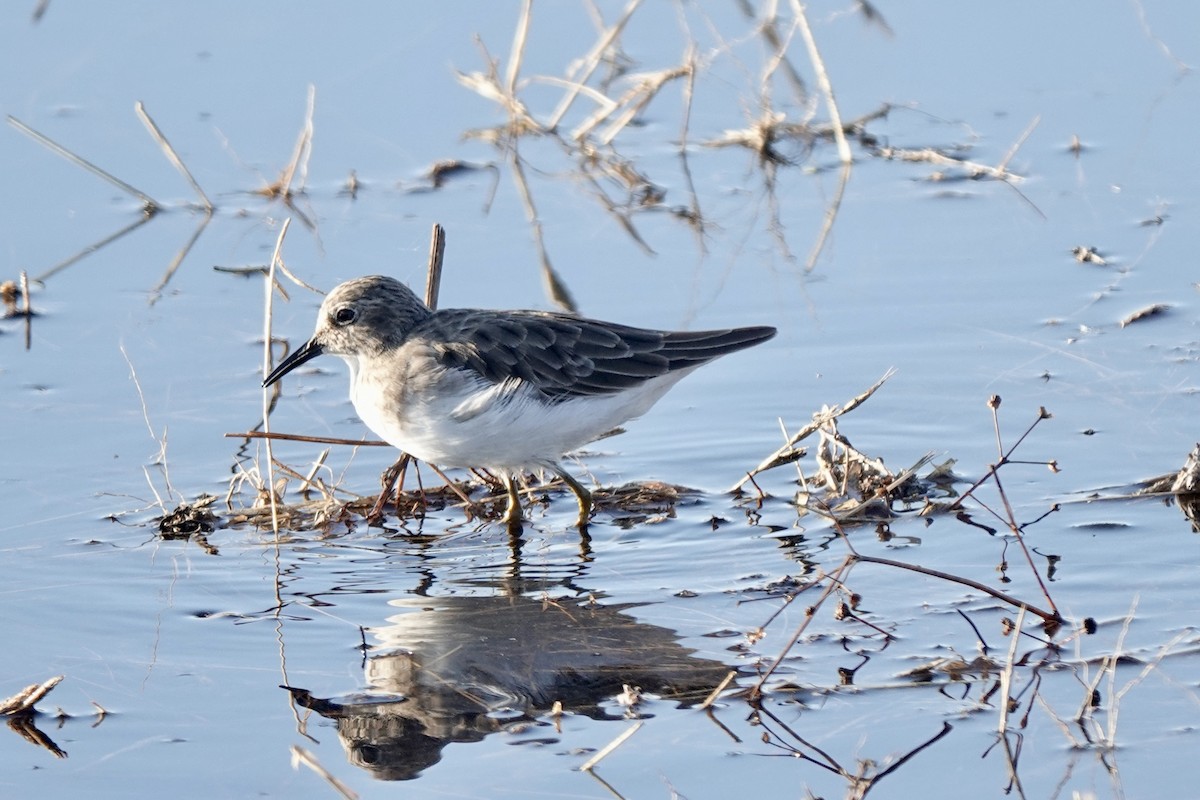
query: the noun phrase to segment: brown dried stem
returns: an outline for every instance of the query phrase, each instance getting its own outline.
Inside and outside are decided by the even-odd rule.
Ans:
[[[1066,621],[1055,611],[1047,611],[974,580],[922,566],[884,558],[854,553],[847,558],[867,563],[874,563],[904,569],[973,588],[1012,606],[1025,609],[1038,616],[1049,626],[1058,627]]]
[[[248,431],[241,433],[224,433],[225,438],[252,438],[293,441],[310,443],[352,446],[390,446],[386,442],[374,440],[355,440],[332,437],[324,437],[272,432],[268,431]]]
[[[990,465],[986,473],[973,484],[953,503],[946,509],[952,512],[961,508],[963,504],[975,491],[992,477],[998,469],[1009,463],[1013,463],[1010,456],[1032,432],[1040,422],[1052,416],[1044,408],[1040,408],[1038,416],[1018,439],[1007,451],[1003,451],[997,427],[997,440],[1002,452],[999,460],[996,464]],[[994,397],[991,404],[998,406],[1000,398]]]

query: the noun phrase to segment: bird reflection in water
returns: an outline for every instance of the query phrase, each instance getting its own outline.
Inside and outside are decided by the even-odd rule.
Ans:
[[[680,645],[673,630],[636,621],[628,612],[639,604],[597,605],[585,597],[546,598],[512,595],[489,597],[454,596],[401,598],[389,603],[402,611],[389,619],[390,625],[374,631],[387,653],[370,657],[365,670],[371,693],[323,700],[300,688],[287,687],[298,703],[335,722],[350,761],[382,780],[409,780],[440,760],[443,748],[451,742],[474,742],[519,722],[535,721],[559,702],[564,710],[599,719],[619,717],[614,699],[628,685],[685,705],[701,701],[729,672],[728,665],[702,658]]]

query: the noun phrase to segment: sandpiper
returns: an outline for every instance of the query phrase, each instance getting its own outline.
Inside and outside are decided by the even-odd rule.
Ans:
[[[647,411],[681,378],[712,359],[770,340],[777,330],[766,326],[687,332],[642,329],[555,312],[466,309],[431,310],[405,284],[386,276],[368,276],[344,282],[329,293],[321,305],[313,338],[280,363],[262,382],[266,388],[300,365],[324,353],[340,356],[350,367],[350,397],[359,417],[377,436],[406,453],[441,467],[481,467],[496,472],[504,482],[509,502],[504,519],[511,529],[521,527],[521,508],[515,478],[528,468],[546,468],[561,477],[579,500],[578,526],[585,530],[592,508],[591,494],[560,465],[560,458]]]

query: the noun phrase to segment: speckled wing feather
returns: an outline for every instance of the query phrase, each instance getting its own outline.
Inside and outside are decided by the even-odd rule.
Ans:
[[[438,335],[430,338],[442,366],[472,368],[491,384],[517,378],[531,383],[550,399],[616,393],[672,371],[689,368],[767,340],[776,333],[773,327],[758,327],[692,332],[669,332],[643,329],[552,313],[525,311],[500,314],[485,310],[449,309],[437,312],[410,335],[420,337],[433,328]]]

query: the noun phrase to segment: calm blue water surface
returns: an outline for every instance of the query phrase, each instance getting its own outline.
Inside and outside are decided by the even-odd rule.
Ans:
[[[360,797],[612,797],[605,784],[577,768],[638,720],[645,724],[595,771],[623,797],[726,797],[736,792],[847,795],[849,779],[815,763],[818,748],[852,775],[870,758],[877,773],[950,726],[951,730],[876,784],[871,797],[1187,797],[1195,787],[1197,539],[1180,509],[1159,500],[1093,501],[1179,467],[1196,441],[1196,241],[1197,9],[1182,3],[879,4],[890,31],[842,6],[810,4],[809,16],[845,119],[893,106],[867,129],[883,146],[952,150],[1025,176],[1021,183],[929,178],[939,167],[877,158],[860,147],[830,237],[811,271],[804,266],[839,184],[833,145],[782,140],[774,172],[744,148],[706,146],[758,118],[768,48],[734,3],[646,3],[632,14],[620,51],[636,74],[675,67],[693,41],[699,68],[688,114],[680,81],[669,85],[615,141],[621,154],[666,192],[666,208],[698,206],[709,224],[700,238],[676,213],[633,213],[641,245],[614,219],[559,142],[525,137],[518,148],[549,259],[585,314],[653,328],[776,324],[778,338],[692,375],[622,436],[595,443],[570,469],[604,486],[658,480],[695,488],[673,512],[630,521],[603,513],[581,543],[567,495],[537,508],[521,542],[452,508],[382,530],[354,521],[272,535],[228,521],[224,497],[236,470],[266,463],[262,446],[224,437],[260,422],[263,280],[213,270],[265,265],[287,217],[286,265],[318,289],[378,271],[421,285],[431,224],[448,229],[442,305],[550,308],[533,229],[507,153],[464,132],[503,124],[501,107],[460,86],[455,73],[487,69],[476,35],[505,73],[518,6],[459,2],[421,9],[377,2],[331,9],[280,4],[51,3],[39,23],[21,3],[0,11],[0,108],[162,203],[164,211],[115,241],[95,246],[139,220],[139,201],[8,126],[0,134],[0,279],[35,276],[31,347],[21,318],[0,321],[3,516],[0,520],[1,695],[63,673],[35,722],[66,757],[15,733],[0,738],[0,785],[5,796],[331,797],[330,785],[290,757],[299,746]],[[709,714],[688,707],[733,668],[743,690],[780,655],[817,593],[782,602],[780,583],[837,569],[848,549],[825,522],[796,514],[794,468],[759,477],[768,500],[743,506],[723,492],[825,404],[844,403],[893,367],[898,373],[840,428],[858,448],[900,470],[931,452],[971,482],[998,458],[988,396],[1001,395],[1001,437],[1011,445],[1046,407],[1050,412],[1017,453],[1034,464],[1005,466],[1003,487],[1021,523],[1061,509],[1026,530],[1037,570],[1065,618],[1097,620],[1094,636],[1062,631],[1054,666],[1015,670],[1022,752],[1014,764],[997,744],[996,675],[919,683],[904,673],[936,659],[1008,656],[1000,621],[1016,611],[973,587],[862,562],[845,579],[871,629],[820,608],[779,669],[759,713],[731,693]],[[947,517],[902,516],[884,536],[867,525],[851,533],[859,551],[969,578],[1043,607],[1048,604],[1015,542],[977,501],[970,513],[996,535]],[[597,29],[586,4],[535,4],[521,75],[521,97],[540,120],[560,102],[563,74],[594,45]],[[270,426],[279,431],[361,439],[341,363],[333,358],[288,378]],[[157,536],[156,517],[205,493],[220,496],[210,548]],[[312,152],[294,210],[258,194],[288,164],[314,87]],[[391,451],[334,449],[323,479],[371,496]],[[217,207],[174,271],[170,268],[204,221],[193,194],[137,120],[140,100]],[[320,297],[288,283],[290,303],[276,297],[272,331],[296,346],[310,334]],[[1073,723],[1106,656],[1127,657],[1096,689],[1118,749],[1084,741],[1095,730]],[[772,108],[791,121],[828,119],[820,99],[798,100],[781,74],[768,81]],[[288,443],[275,456],[305,471],[323,447]],[[470,166],[434,190],[425,173],[448,158]],[[797,32],[787,55],[811,88],[812,69]],[[614,699],[632,681],[648,694],[635,712]],[[1122,327],[1123,318],[1156,303],[1167,313]],[[1077,263],[1076,246],[1095,247],[1109,263]],[[563,124],[578,126],[595,107],[582,98]],[[627,199],[614,180],[597,179],[613,199]],[[623,7],[599,3],[607,24]],[[1004,507],[993,487],[978,502]],[[1019,650],[1046,655],[1029,636]]]

